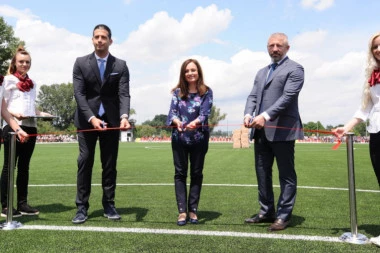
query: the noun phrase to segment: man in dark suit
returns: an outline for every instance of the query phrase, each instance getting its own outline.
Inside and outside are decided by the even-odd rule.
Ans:
[[[304,71],[301,65],[289,59],[286,55],[290,47],[287,36],[282,33],[275,33],[269,37],[267,49],[273,63],[259,70],[256,76],[252,90],[247,99],[244,115],[244,125],[252,130],[251,138],[254,138],[255,164],[258,186],[260,210],[258,214],[245,220],[246,223],[257,223],[268,222],[273,223],[269,226],[269,231],[284,230],[289,224],[295,202],[297,186],[297,177],[294,164],[295,140],[303,138],[302,124],[298,108],[298,97],[304,82]],[[281,192],[277,204],[277,212],[275,208],[272,178],[272,168],[275,158],[278,167]]]
[[[91,189],[92,168],[93,168],[95,150],[97,141],[99,138],[101,165],[102,163],[102,184],[103,192],[102,203],[104,210],[104,216],[111,220],[118,220],[121,218],[115,208],[114,197],[115,199],[116,178],[117,172],[116,168],[118,152],[119,138],[119,128],[130,128],[128,117],[130,106],[129,79],[129,71],[125,61],[116,58],[109,53],[109,47],[112,43],[110,28],[105,25],[101,24],[94,27],[92,41],[96,52],[77,58],[73,70],[73,77],[74,93],[77,105],[74,120],[75,125],[78,129],[79,155],[77,162],[78,163],[77,182],[77,193],[76,200],[77,212],[75,216],[71,221],[75,224],[84,223],[87,219],[87,214],[89,207],[89,200]]]

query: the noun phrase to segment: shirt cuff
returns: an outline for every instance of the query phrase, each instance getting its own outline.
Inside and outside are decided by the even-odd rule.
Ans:
[[[88,121],[90,123],[92,118],[96,117],[95,116],[91,116]]]
[[[269,121],[270,119],[270,115],[269,117],[268,113],[264,112],[260,114],[266,119],[264,120]]]
[[[128,114],[122,114],[120,117],[120,119],[123,119],[124,118],[128,120]]]

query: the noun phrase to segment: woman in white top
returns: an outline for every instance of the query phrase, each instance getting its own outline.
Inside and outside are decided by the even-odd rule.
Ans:
[[[28,142],[21,143],[17,141],[15,158],[17,163],[17,176],[16,180],[17,192],[17,210],[13,210],[13,217],[24,215],[38,215],[39,211],[28,204],[27,198],[28,192],[29,166],[36,142],[37,128],[36,118],[32,116],[52,116],[50,114],[38,111],[35,104],[36,96],[36,85],[29,77],[27,73],[31,65],[31,58],[29,54],[23,47],[19,47],[16,53],[12,59],[8,71],[8,75],[4,77],[3,87],[4,89],[4,98],[7,105],[7,109],[23,130],[30,135]],[[8,176],[9,134],[12,130],[9,125],[5,125],[3,129],[4,147],[4,162],[1,177],[1,197],[2,211],[1,216],[5,216],[7,208],[7,180]]]
[[[332,130],[338,137],[342,137],[346,133],[350,131],[354,126],[363,121],[369,119],[369,123],[367,130],[370,134],[369,151],[372,165],[380,187],[380,98],[380,33],[377,33],[372,36],[369,42],[368,58],[366,70],[366,79],[363,90],[362,103],[360,108],[356,112],[351,120],[342,127]],[[371,242],[380,246],[380,236],[369,239]]]
[[[0,76],[0,99],[1,101],[0,106],[1,116],[11,127],[17,135],[19,141],[23,143],[28,141],[29,137],[27,133],[23,130],[21,128],[18,124],[13,118],[11,114],[9,113],[7,109],[7,105],[4,99],[3,98],[3,94],[4,90],[2,85],[3,83],[4,78],[1,74]]]

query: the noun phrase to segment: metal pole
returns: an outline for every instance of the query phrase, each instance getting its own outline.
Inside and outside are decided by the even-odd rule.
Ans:
[[[369,242],[366,236],[361,234],[358,234],[357,229],[357,222],[356,201],[355,180],[354,165],[353,142],[353,137],[354,133],[351,132],[346,134],[347,157],[348,171],[349,196],[350,211],[351,233],[349,232],[343,234],[339,239],[349,243],[358,244],[364,244]]]
[[[21,223],[16,221],[12,221],[13,215],[13,208],[14,176],[15,164],[16,142],[16,136],[15,132],[10,132],[9,135],[9,144],[8,165],[8,184],[7,205],[7,214],[6,221],[3,225],[2,229],[5,230],[12,230],[22,226],[22,224]]]

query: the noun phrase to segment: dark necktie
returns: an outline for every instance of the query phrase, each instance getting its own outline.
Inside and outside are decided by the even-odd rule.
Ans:
[[[98,59],[98,60],[100,63],[99,67],[100,75],[102,81],[103,83],[104,75],[104,66],[105,60],[103,59]],[[98,114],[100,117],[104,115],[105,111],[102,103],[101,102],[100,107],[98,113]]]
[[[273,72],[276,68],[278,64],[277,63],[273,63],[270,65],[270,69],[266,80],[266,83],[270,78]]]

